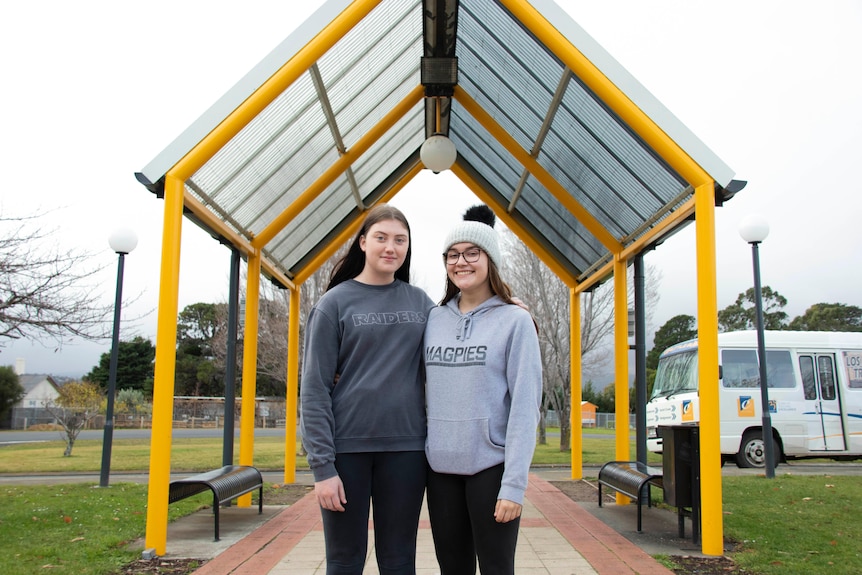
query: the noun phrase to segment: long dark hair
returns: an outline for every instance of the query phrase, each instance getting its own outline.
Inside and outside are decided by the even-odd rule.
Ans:
[[[492,294],[499,296],[505,303],[510,304],[514,303],[512,300],[512,292],[510,287],[503,280],[495,263],[488,256],[488,277]],[[460,293],[460,289],[449,278],[447,273],[445,294],[439,305],[444,305]]]
[[[365,264],[365,254],[360,247],[360,240],[373,225],[382,221],[393,220],[400,222],[408,230],[408,248],[405,259],[402,265],[395,273],[395,278],[409,284],[410,267],[412,248],[412,240],[408,221],[402,212],[389,204],[384,203],[374,206],[369,210],[361,227],[353,241],[346,255],[336,263],[331,274],[328,290],[343,282],[356,277],[363,271]]]

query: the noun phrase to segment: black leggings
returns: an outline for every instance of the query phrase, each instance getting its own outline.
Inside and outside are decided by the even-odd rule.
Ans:
[[[327,565],[326,575],[361,575],[366,560],[368,539],[368,523],[370,502],[373,498],[373,519],[377,562],[380,575],[415,575],[416,538],[426,479],[427,462],[423,451],[402,452],[344,453],[336,455],[335,466],[344,485],[347,502],[344,513],[321,509],[324,529]]]
[[[437,559],[441,569],[441,575],[473,575],[476,571],[476,559],[482,575],[514,575],[514,561],[520,518],[506,523],[496,523],[494,513],[503,473],[502,464],[470,476],[441,474],[429,469],[428,474],[427,497],[428,508]]]

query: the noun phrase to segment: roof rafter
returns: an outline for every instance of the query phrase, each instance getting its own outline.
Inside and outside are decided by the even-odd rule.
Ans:
[[[560,183],[553,178],[541,164],[521,147],[514,138],[493,119],[490,114],[475,101],[461,86],[455,88],[455,98],[485,129],[489,131],[504,148],[518,161],[562,204],[608,249],[613,252],[619,252],[622,248],[620,242],[615,238],[576,200],[570,195]]]
[[[303,210],[327,187],[375,142],[414,106],[421,101],[424,92],[421,85],[415,88],[398,104],[391,110],[371,129],[358,140],[352,149],[348,150],[337,160],[308,188],[285,210],[275,217],[267,227],[253,239],[252,244],[258,247],[265,245],[299,213]]]

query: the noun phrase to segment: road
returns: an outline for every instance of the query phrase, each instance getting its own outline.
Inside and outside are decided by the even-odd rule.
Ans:
[[[37,431],[3,430],[0,434],[0,445],[19,443],[64,440],[64,435],[58,431]],[[221,438],[224,434],[224,429],[206,428],[187,429],[183,428],[175,428],[172,433],[173,438]],[[123,429],[114,429],[113,439],[149,439],[151,435],[151,429]],[[255,437],[283,437],[285,432],[284,428],[255,428]],[[77,440],[99,440],[103,439],[103,432],[100,428],[95,430],[82,430]],[[583,438],[613,438],[606,434],[584,434]],[[235,437],[239,438],[239,426],[237,426],[234,433]],[[549,432],[548,436],[553,438],[554,434]]]
[[[837,463],[806,463],[795,462],[779,465],[776,469],[776,477],[787,475],[833,475],[862,476],[862,464],[849,462]],[[36,474],[32,475],[16,474],[12,475],[0,474],[0,485],[66,484],[71,483],[98,483],[100,478],[98,473],[66,473],[62,474]],[[547,481],[563,481],[571,479],[571,469],[567,467],[534,467],[531,471]],[[110,476],[111,483],[145,483],[149,480],[147,473],[131,472],[112,472]],[[763,475],[763,469],[740,469],[733,465],[727,465],[722,468],[722,476]],[[263,471],[264,481],[268,483],[279,484],[284,482],[284,471]],[[308,470],[297,470],[295,483],[309,485],[313,484],[313,478]],[[594,478],[598,476],[599,466],[583,466],[583,477]],[[172,479],[189,475],[191,473],[180,473],[172,475]]]
[[[812,463],[803,460],[777,465],[776,476],[788,474],[809,475],[841,475],[862,476],[862,462],[844,462]],[[0,475],[0,484],[96,482],[100,475],[91,473],[74,474],[6,475]],[[4,445],[27,442],[55,441],[63,438],[57,431],[1,431],[0,436],[0,454]],[[210,437],[223,438],[223,429],[173,429],[173,438]],[[571,470],[567,467],[537,467],[532,470],[547,480],[566,480],[571,478]],[[116,429],[113,435],[114,439],[150,439],[150,429]],[[132,473],[112,472],[111,477],[112,482],[147,482],[147,473]],[[730,463],[722,467],[722,475],[728,476],[743,475],[763,475],[763,469],[741,469]],[[266,429],[256,428],[255,437],[284,437],[284,428],[272,428]],[[103,430],[83,430],[77,439],[103,439]],[[264,471],[266,482],[281,483],[283,479],[283,471]],[[582,474],[586,477],[597,477],[599,466],[584,466]],[[306,471],[297,471],[297,483],[312,483],[310,473]],[[586,437],[608,438],[608,435],[585,434]],[[239,434],[238,428],[235,434],[237,438]]]
[[[64,435],[57,431],[25,431],[12,430],[8,431],[0,431],[0,445],[16,443],[64,440]],[[205,428],[189,429],[179,428],[173,430],[173,438],[221,438],[224,434],[224,429]],[[151,429],[115,429],[113,433],[113,439],[149,439],[151,435]],[[285,432],[284,428],[255,428],[255,437],[283,437]],[[84,430],[78,436],[77,440],[101,440],[104,436],[102,429]],[[235,430],[235,437],[239,437],[239,425]]]

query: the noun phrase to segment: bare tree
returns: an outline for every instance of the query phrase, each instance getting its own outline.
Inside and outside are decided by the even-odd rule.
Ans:
[[[109,331],[112,306],[100,303],[97,275],[103,268],[89,266],[91,255],[71,250],[64,250],[50,242],[53,230],[44,230],[34,225],[41,214],[24,217],[0,217],[0,348],[9,340],[24,339],[41,342],[44,337],[54,341],[59,348],[70,336],[93,340],[110,337]]]
[[[570,423],[571,403],[570,384],[570,289],[509,230],[502,233],[506,254],[503,276],[515,294],[527,304],[539,328],[540,349],[542,354],[544,387],[540,424],[540,442],[545,442],[545,416],[548,410],[554,410],[559,417],[561,430],[560,451],[570,450]],[[585,375],[595,374],[606,365],[612,351],[612,338],[614,325],[613,308],[613,284],[607,284],[583,294],[581,300],[581,334],[582,368]],[[651,304],[658,300],[659,273],[647,267],[647,302]],[[632,284],[630,276],[629,287],[630,294]]]
[[[257,372],[259,377],[275,382],[280,382],[282,395],[287,371],[288,326],[290,302],[290,291],[278,288],[268,282],[262,282],[258,318],[258,349]],[[349,244],[345,244],[310,277],[301,285],[300,300],[300,351],[304,341],[304,329],[308,315],[314,305],[326,291],[332,269],[337,261],[346,254]],[[226,359],[226,329],[218,329],[213,346],[216,360],[220,366],[224,366]],[[227,326],[227,306],[221,306],[219,322]],[[241,363],[243,338],[241,334],[238,346],[237,361]],[[237,365],[237,373],[241,373],[241,366]]]
[[[43,405],[63,428],[63,436],[66,442],[64,457],[71,456],[74,444],[81,430],[85,428],[90,421],[100,413],[103,397],[101,390],[97,384],[88,382],[69,382],[59,388],[59,395],[56,399],[43,401]]]

